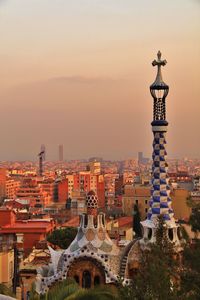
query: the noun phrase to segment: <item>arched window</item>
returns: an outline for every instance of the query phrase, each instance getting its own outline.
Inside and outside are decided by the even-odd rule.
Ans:
[[[85,288],[90,288],[91,286],[91,275],[89,271],[85,270],[83,273],[82,280],[82,287]]]
[[[100,283],[100,278],[97,274],[94,278],[94,285],[99,285]]]

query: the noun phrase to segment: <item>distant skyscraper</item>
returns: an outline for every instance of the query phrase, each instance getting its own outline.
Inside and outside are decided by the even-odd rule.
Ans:
[[[149,159],[143,156],[143,152],[138,152],[138,163],[141,164],[147,164],[149,160]]]
[[[46,159],[46,148],[44,144],[42,144],[41,147],[41,152],[43,152],[43,161],[47,160]]]
[[[138,152],[138,163],[141,163],[143,159],[143,152]]]
[[[59,161],[63,161],[63,145],[59,145]]]

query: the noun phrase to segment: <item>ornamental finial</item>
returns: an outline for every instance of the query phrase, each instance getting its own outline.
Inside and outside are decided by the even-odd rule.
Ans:
[[[159,51],[158,50],[157,56],[157,60],[154,60],[152,63],[153,66],[157,66],[156,65],[159,67],[160,66],[164,66],[168,63],[167,62],[166,60],[161,60],[162,53]]]
[[[157,68],[157,74],[156,78],[154,82],[151,86],[151,88],[157,88],[159,89],[163,87],[168,87],[164,82],[162,76],[161,70],[161,66],[165,66],[167,63],[167,61],[166,60],[162,60],[161,57],[162,55],[160,51],[158,51],[157,55],[157,59],[153,60],[152,64],[153,66],[157,66],[158,70]]]

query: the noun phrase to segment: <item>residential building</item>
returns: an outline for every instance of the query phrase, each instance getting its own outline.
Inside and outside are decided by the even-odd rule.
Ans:
[[[17,243],[19,248],[24,251],[25,254],[29,253],[36,244],[38,242],[46,239],[47,235],[53,231],[55,227],[55,222],[51,219],[37,219],[21,220],[17,220],[15,212],[9,209],[5,208],[0,208],[0,235],[3,240],[14,239]]]
[[[137,204],[140,212],[141,218],[143,220],[146,218],[149,206],[149,198],[151,193],[150,192],[151,187],[149,186],[138,185],[126,184],[124,187],[124,192],[122,196],[122,207],[123,211],[127,216],[131,216],[133,213],[134,205]]]
[[[0,235],[0,284],[3,284],[9,287],[12,287],[14,272],[14,254],[13,243],[8,240],[10,239],[4,239],[4,241],[3,242],[2,235]]]

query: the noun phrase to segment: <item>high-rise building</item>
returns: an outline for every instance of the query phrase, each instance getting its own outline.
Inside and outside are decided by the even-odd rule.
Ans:
[[[157,59],[152,62],[152,66],[157,66],[157,75],[155,81],[150,87],[150,91],[153,98],[153,120],[151,124],[154,137],[153,144],[153,152],[152,159],[153,157],[152,172],[152,184],[151,197],[149,203],[150,207],[147,215],[147,219],[141,223],[144,229],[144,234],[141,243],[156,242],[156,231],[158,224],[158,216],[162,215],[165,222],[169,241],[173,243],[177,250],[177,251],[181,249],[181,244],[180,227],[176,224],[172,207],[172,201],[170,197],[170,192],[167,163],[166,160],[166,135],[168,124],[166,117],[166,105],[165,101],[169,91],[169,87],[163,80],[161,71],[161,67],[166,65],[166,60],[161,60],[161,52],[159,51],[157,55]]]
[[[63,145],[60,144],[59,147],[59,161],[63,161],[63,156],[64,158],[63,153]]]
[[[43,161],[47,160],[46,159],[46,148],[44,144],[42,144],[41,147],[41,151],[43,154],[42,153],[43,157]]]
[[[138,161],[139,163],[142,162],[143,158],[143,152],[138,152]]]
[[[149,159],[143,156],[143,152],[138,152],[138,163],[141,164],[147,164],[149,160]]]

